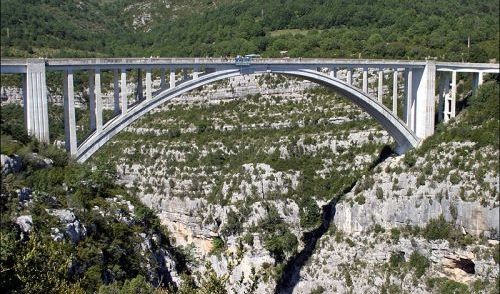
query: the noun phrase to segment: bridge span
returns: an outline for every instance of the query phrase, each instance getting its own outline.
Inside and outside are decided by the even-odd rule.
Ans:
[[[25,125],[29,134],[44,142],[49,142],[49,132],[46,77],[46,71],[63,71],[65,142],[66,150],[80,162],[85,161],[112,137],[136,120],[162,104],[184,93],[210,83],[240,75],[259,73],[274,73],[294,76],[305,79],[327,86],[353,102],[377,120],[381,125],[397,142],[398,152],[403,153],[408,149],[419,145],[422,140],[434,133],[436,106],[438,113],[438,119],[445,122],[456,116],[457,73],[473,73],[473,91],[482,84],[484,73],[499,73],[499,65],[487,63],[459,63],[434,61],[335,59],[256,59],[244,64],[221,58],[114,58],[92,59],[11,59],[1,58],[1,73],[23,74],[23,97]],[[92,132],[83,142],[77,142],[74,96],[74,73],[78,71],[86,71],[89,76],[89,89],[90,127]],[[101,84],[101,73],[110,70],[113,74],[114,118],[103,124],[103,114]],[[138,101],[130,106],[127,94],[127,71],[137,71]],[[392,76],[392,107],[388,108],[382,103],[385,76]],[[369,71],[377,73],[377,91],[375,96],[369,93]],[[160,88],[157,92],[152,90],[152,71],[160,69]],[[356,71],[362,76],[361,89],[353,85],[353,75]],[[402,118],[398,116],[398,102],[401,98],[403,106]],[[404,83],[404,95],[398,94],[400,81]],[[340,80],[339,71],[345,72],[345,78]],[[179,70],[184,73],[180,80],[176,74]],[[143,82],[145,82],[145,98],[143,94]],[[168,85],[166,78],[169,73]]]

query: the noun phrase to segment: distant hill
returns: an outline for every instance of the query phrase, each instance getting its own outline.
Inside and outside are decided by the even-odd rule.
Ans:
[[[1,19],[1,40],[2,56],[145,56],[149,55],[174,56],[207,56],[235,55],[241,53],[259,53],[265,56],[280,56],[280,51],[288,51],[289,56],[357,57],[366,58],[404,58],[421,59],[430,56],[445,60],[466,61],[486,61],[499,58],[499,3],[495,1],[474,1],[446,0],[405,2],[394,0],[375,1],[361,0],[354,1],[294,0],[271,1],[259,0],[184,1],[154,0],[143,1],[121,0],[101,0],[67,1],[62,0],[26,1],[2,0]]]

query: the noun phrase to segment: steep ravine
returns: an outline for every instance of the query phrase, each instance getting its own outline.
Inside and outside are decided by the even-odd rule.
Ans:
[[[338,199],[342,199],[343,196],[350,192],[356,184],[356,182],[345,188],[340,194],[340,196],[332,199],[322,207],[322,224],[313,230],[303,234],[302,239],[305,243],[302,250],[288,260],[276,285],[275,294],[287,294],[292,293],[300,278],[300,272],[302,269],[310,259],[317,247],[317,243],[328,231],[335,216]],[[385,145],[382,149],[379,156],[370,167],[370,171],[377,166],[390,156],[394,154],[389,146]]]

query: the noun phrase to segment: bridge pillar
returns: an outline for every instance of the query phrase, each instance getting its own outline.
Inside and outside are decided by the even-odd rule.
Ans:
[[[450,83],[450,78],[448,73],[446,72],[440,72],[438,78],[439,76],[439,81],[438,94],[439,98],[438,103],[438,119],[440,122],[443,121],[447,121],[449,118],[449,110],[450,112],[449,103],[450,105],[449,100],[451,100],[451,97],[449,97]]]
[[[383,69],[379,69],[378,74],[378,100],[381,104],[382,103],[383,97]]]
[[[152,77],[151,68],[147,68],[146,71],[146,100],[148,100],[152,99]]]
[[[419,138],[426,138],[430,136],[434,133],[435,119],[435,88],[436,66],[435,61],[429,59],[423,69],[414,69],[412,76],[413,92],[412,119],[414,123],[414,127],[412,129]]]
[[[127,90],[126,71],[125,67],[124,69],[123,67],[121,70],[121,115],[125,115],[127,112],[128,105]]]
[[[192,75],[193,79],[198,79],[199,77],[199,67],[195,67],[194,66]]]
[[[117,115],[120,113],[120,108],[119,104],[120,100],[119,89],[120,91],[119,86],[118,69],[114,69],[113,72],[113,87],[114,107],[114,114]]]
[[[45,67],[45,61],[41,59],[28,59],[26,73],[23,78],[23,91],[24,117],[25,125],[28,134],[34,137],[41,142],[49,143],[48,106]]]
[[[76,156],[77,152],[76,120],[75,116],[74,95],[74,90],[73,73],[71,69],[68,69],[64,74],[63,96],[64,116],[65,142],[65,149],[69,152],[71,156]]]
[[[483,83],[483,73],[481,72],[476,72],[478,73],[473,73],[473,79],[472,86],[474,94],[477,90]]]
[[[392,106],[392,110],[395,116],[397,116],[397,108],[398,90],[398,70],[396,69],[394,69],[393,76],[393,93]]]
[[[167,88],[166,83],[166,68],[163,68],[162,66],[161,70],[160,83],[160,87],[161,89],[165,89]]]
[[[413,114],[412,110],[414,110],[413,83],[413,71],[411,68],[407,68],[404,73],[405,82],[404,111],[404,120],[408,127],[413,131],[414,131],[414,126],[412,114]]]
[[[138,68],[140,69],[137,69],[137,75],[138,73],[137,80],[137,99],[138,101],[142,101],[144,99],[143,92],[143,88],[142,73],[142,69]]]
[[[335,69],[334,67],[330,69],[329,76],[332,78],[336,78],[336,67]]]
[[[348,68],[347,71],[347,83],[348,85],[352,85],[352,68]]]
[[[88,70],[89,78],[89,90],[88,88],[89,100],[90,120],[90,130],[95,132],[96,128],[96,113],[95,92],[95,71],[93,70]]]
[[[102,130],[103,121],[102,112],[102,99],[100,71],[98,68],[95,72],[95,116],[96,130],[99,134]]]
[[[170,68],[170,88],[174,88],[176,83],[175,76],[175,68]]]
[[[449,102],[451,105],[450,104],[449,117],[450,119],[455,117],[456,115],[456,103],[457,85],[456,80],[457,76],[457,72],[455,71],[452,72],[451,83],[451,98]]]
[[[364,93],[368,94],[368,68],[363,68],[363,74],[362,89]]]

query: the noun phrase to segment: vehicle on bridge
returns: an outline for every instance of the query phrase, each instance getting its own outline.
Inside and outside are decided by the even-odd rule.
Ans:
[[[240,66],[249,66],[251,65],[252,57],[248,55],[243,56],[238,55],[235,59],[235,65]]]

